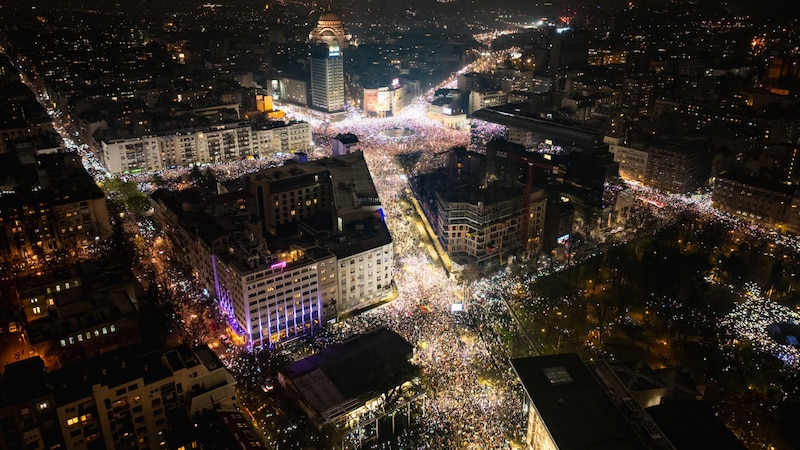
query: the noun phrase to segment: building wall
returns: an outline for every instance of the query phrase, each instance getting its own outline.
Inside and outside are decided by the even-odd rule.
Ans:
[[[630,181],[636,181],[641,183],[645,183],[645,177],[647,168],[648,154],[646,151],[613,143],[609,147],[609,151],[614,154],[614,161],[619,163],[619,175],[624,179]]]
[[[309,104],[308,99],[308,85],[305,81],[288,78],[281,78],[279,81],[279,94],[281,100],[299,105],[306,106]]]
[[[392,292],[393,266],[393,245],[391,243],[367,250],[347,257],[338,258],[338,278],[339,282],[338,305],[338,314],[342,315],[354,312],[373,305],[385,298]]]
[[[329,48],[326,55],[312,55],[311,60],[311,104],[315,107],[327,112],[332,112],[343,111],[345,107],[343,62],[338,49]]]
[[[645,183],[649,186],[669,192],[678,193],[687,193],[706,184],[710,175],[711,163],[711,154],[704,149],[698,148],[691,151],[678,150],[678,151],[657,147],[648,149],[648,156],[646,166]]]
[[[483,92],[475,91],[471,91],[469,97],[468,114],[471,115],[474,111],[485,108],[506,104],[508,96],[505,92],[501,91]]]
[[[250,125],[244,122],[235,122],[202,129],[175,131],[160,135],[104,140],[100,142],[99,159],[109,171],[116,174],[139,171],[157,171],[173,166],[185,166],[196,163],[217,162],[254,155],[257,139],[254,138]]]
[[[475,204],[460,202],[447,202],[438,194],[435,223],[435,231],[443,247],[451,257],[461,254],[480,263],[495,257],[502,257],[502,252],[528,246],[533,249],[541,248],[541,237],[543,233],[546,202],[542,191],[537,191],[532,194],[528,230],[529,234],[525,237],[521,236],[523,229],[522,198],[520,196],[485,206],[481,203]]]
[[[265,345],[302,334],[326,320],[323,315],[323,304],[331,299],[323,299],[320,290],[318,264],[325,261],[327,266],[332,264],[332,260],[299,262],[278,261],[244,273],[235,265],[217,258],[218,294],[223,298],[228,294],[236,319],[248,335],[249,341],[254,345]]]
[[[532,401],[528,397],[525,400],[528,412],[527,423],[527,429],[526,442],[528,450],[558,450],[558,447],[550,435],[544,422],[541,416],[536,409]]]
[[[10,201],[0,208],[0,243],[5,244],[5,248],[0,248],[0,253],[5,253],[12,259],[24,260],[34,257],[44,257],[59,250],[79,252],[95,244],[97,237],[104,238],[112,234],[104,196],[89,199],[83,192],[75,197],[80,197],[77,201],[68,202],[64,196],[56,202],[49,196],[35,197],[24,200],[17,196],[18,201]]]
[[[86,199],[79,201],[54,205],[53,212],[55,219],[54,229],[58,232],[61,248],[85,248],[93,244],[96,237],[105,237],[111,235],[111,230],[105,197]]]
[[[283,127],[278,127],[267,129],[259,129],[253,131],[253,135],[255,154],[261,157],[274,157],[277,153],[308,152],[313,149],[312,140],[311,128],[309,124],[305,122],[289,123]]]
[[[797,215],[798,196],[772,190],[740,182],[726,178],[720,177],[715,180],[712,198],[712,205],[722,211],[753,224],[773,229],[781,233],[794,232],[793,215]]]
[[[294,176],[288,176],[280,178],[260,179],[248,176],[247,187],[250,193],[256,200],[259,211],[259,216],[268,230],[274,231],[277,226],[313,216],[321,212],[332,211],[333,193],[329,174],[325,172],[311,174],[304,172]]]

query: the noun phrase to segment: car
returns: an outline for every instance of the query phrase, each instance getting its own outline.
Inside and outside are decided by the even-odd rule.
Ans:
[[[9,332],[17,332],[18,330],[18,328],[16,322],[10,322],[8,328]]]

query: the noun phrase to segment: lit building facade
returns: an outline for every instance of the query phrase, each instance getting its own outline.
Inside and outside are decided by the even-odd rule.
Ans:
[[[368,308],[388,299],[393,291],[393,248],[392,241],[379,233],[377,238],[383,245],[370,244],[366,250],[352,245],[340,247],[337,253],[337,276],[338,280],[337,311],[339,316],[351,314],[363,309]]]
[[[215,290],[221,303],[235,318],[251,345],[264,347],[276,342],[299,336],[325,323],[333,314],[332,302],[336,301],[336,260],[334,255],[319,249],[303,250],[299,249],[265,258],[262,253],[238,253],[214,256],[215,277],[216,283]]]
[[[637,431],[631,420],[643,420],[644,413],[641,408],[634,404],[638,412],[638,418],[630,419],[623,415],[623,405],[616,406],[607,392],[612,388],[605,388],[576,354],[555,354],[545,356],[514,359],[511,365],[523,385],[524,395],[523,410],[527,417],[526,448],[530,450],[548,450],[590,448],[610,448],[632,450],[674,449],[650,420],[653,432],[651,442],[646,443]]]
[[[39,165],[34,169],[40,185],[34,187],[20,186],[13,191],[0,193],[0,256],[13,261],[44,261],[57,251],[79,253],[94,245],[112,233],[104,194],[81,165],[80,158],[72,154],[38,155]]]
[[[310,62],[311,96],[311,106],[322,111],[330,113],[343,111],[345,106],[345,95],[343,61],[340,49],[337,44],[319,44],[313,48]]]
[[[362,108],[364,112],[373,117],[386,117],[399,114],[405,107],[412,96],[408,93],[411,89],[401,85],[399,79],[395,79],[391,86],[387,86],[375,88],[364,88]]]
[[[286,154],[298,152],[309,152],[313,149],[311,128],[309,124],[305,122],[291,122],[287,123],[279,121],[255,125],[253,128],[254,152],[258,157],[270,157],[274,156],[278,153],[282,153]]]
[[[121,356],[114,361],[104,360],[90,362],[88,367],[69,367],[50,373],[49,377],[54,387],[58,416],[67,450],[89,450],[95,448],[167,448],[166,442],[170,427],[176,425],[169,420],[175,416],[192,417],[202,412],[219,408],[233,409],[236,404],[235,381],[216,356],[208,347],[203,346],[193,350],[183,347],[132,357]]]
[[[464,255],[480,264],[494,258],[502,258],[505,252],[527,247],[520,242],[528,242],[528,246],[537,249],[541,248],[541,237],[543,230],[546,205],[543,191],[538,190],[533,193],[530,202],[529,236],[521,237],[523,216],[522,197],[521,190],[517,189],[508,193],[507,199],[494,202],[472,202],[456,201],[437,195],[437,215],[434,229],[443,247],[454,260],[460,255]]]
[[[712,206],[730,215],[752,224],[768,228],[783,234],[787,233],[800,234],[800,189],[796,186],[775,183],[752,176],[741,170],[735,170],[721,175],[715,179],[712,197]]]
[[[474,90],[469,93],[468,115],[471,115],[475,111],[484,108],[506,104],[508,100],[508,96],[506,92],[500,91],[482,91]]]
[[[115,174],[162,170],[172,166],[185,166],[197,163],[217,162],[254,155],[255,151],[251,125],[245,122],[235,122],[200,128],[168,132],[156,135],[131,137],[115,137],[110,134],[103,134],[97,147],[99,160],[109,171]]]
[[[609,144],[609,151],[614,154],[614,161],[619,163],[619,175],[624,179],[630,181],[635,181],[644,184],[648,159],[648,152],[642,149],[622,144],[621,138],[614,138],[606,137],[605,142]]]

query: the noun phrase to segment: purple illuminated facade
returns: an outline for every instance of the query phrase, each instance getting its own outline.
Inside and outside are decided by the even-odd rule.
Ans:
[[[294,256],[294,260],[283,260],[267,262],[262,264],[242,264],[237,260],[212,257],[215,269],[215,286],[221,309],[235,323],[234,328],[241,332],[252,346],[261,348],[313,331],[335,315],[336,286],[335,257],[326,251],[315,254],[304,253]]]

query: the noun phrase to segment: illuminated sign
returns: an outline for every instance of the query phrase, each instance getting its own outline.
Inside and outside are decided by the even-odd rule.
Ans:
[[[270,269],[272,269],[285,268],[287,264],[285,261],[280,261],[282,262],[278,262],[271,264]]]
[[[338,57],[340,56],[340,52],[338,44],[333,44],[329,46],[329,52],[328,56],[331,57]]]

